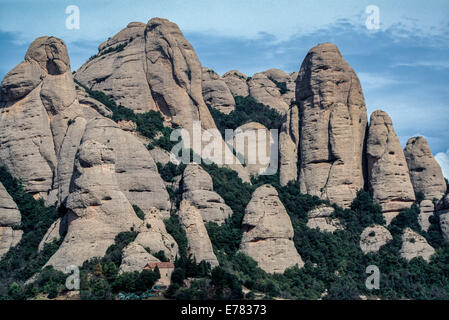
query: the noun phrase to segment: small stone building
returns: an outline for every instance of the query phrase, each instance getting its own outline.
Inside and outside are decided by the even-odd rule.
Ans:
[[[160,273],[160,278],[156,284],[160,286],[169,286],[171,281],[171,275],[174,270],[174,265],[170,261],[168,262],[149,262],[144,268],[145,270],[149,270],[154,271],[157,265]]]

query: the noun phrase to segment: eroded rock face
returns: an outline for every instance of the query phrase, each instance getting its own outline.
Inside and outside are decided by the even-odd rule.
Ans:
[[[20,241],[24,232],[20,230],[15,230],[11,227],[20,225],[21,221],[21,214],[17,207],[16,203],[13,200],[4,187],[2,183],[0,183],[0,260],[9,250],[9,249],[17,245]]]
[[[434,248],[427,243],[426,239],[411,229],[410,228],[406,228],[402,237],[403,242],[402,247],[400,251],[401,256],[409,261],[417,257],[422,257],[425,261],[429,262],[431,257],[435,252]]]
[[[449,243],[449,210],[445,210],[447,211],[442,212],[439,217],[440,217],[440,225],[442,233],[443,236],[447,243],[448,241]]]
[[[364,229],[361,235],[360,245],[361,249],[365,254],[373,252],[378,252],[382,246],[383,246],[393,239],[392,235],[385,227],[378,225],[373,225],[375,226],[368,227]]]
[[[203,99],[202,92],[202,67],[192,46],[184,37],[177,25],[165,19],[155,18],[149,21],[145,30],[146,74],[148,83],[151,88],[153,97],[160,111],[175,124],[182,126],[190,131],[194,120],[201,120],[201,124],[204,129],[214,128],[215,124]]]
[[[367,142],[368,176],[370,188],[373,195],[373,200],[379,203],[382,207],[387,224],[399,213],[401,209],[408,208],[413,204],[415,197],[405,157],[398,138],[393,128],[392,120],[384,111],[376,111],[371,116]]]
[[[22,237],[23,233],[23,231],[21,230],[14,230],[13,228],[4,226],[0,226],[0,261],[9,250],[14,247],[18,245]]]
[[[100,45],[98,49],[99,51],[96,57],[85,63],[75,74],[75,79],[93,90],[103,91],[117,103],[132,109],[136,112],[147,112],[150,110],[158,110],[154,101],[147,81],[145,69],[145,36],[144,36],[146,24],[133,22],[113,37]]]
[[[287,185],[289,181],[296,181],[298,178],[298,153],[300,140],[299,139],[299,110],[297,105],[291,106],[286,115],[286,120],[282,125],[279,136],[279,170],[280,184],[283,186]]]
[[[116,158],[115,165],[115,172],[119,187],[130,202],[140,207],[144,212],[148,212],[151,208],[155,207],[159,209],[168,217],[168,213],[170,206],[169,201],[169,197],[164,184],[157,171],[157,167],[143,143],[138,138],[131,134],[120,130],[117,124],[110,119],[102,118],[95,118],[87,124],[83,140],[94,139],[104,145],[114,153]]]
[[[213,186],[212,179],[208,173],[203,168],[197,164],[191,163],[185,169],[183,175],[183,193],[182,198],[189,201],[189,203],[198,209],[203,219],[204,223],[210,222],[214,222],[218,224],[221,224],[232,215],[232,209],[226,205],[222,197],[213,191]]]
[[[327,205],[322,205],[308,212],[308,218],[307,227],[311,229],[318,229],[322,232],[328,232],[332,233],[338,230],[342,230],[344,229],[342,225],[340,220],[331,216],[335,210],[333,207],[325,206]]]
[[[249,90],[247,82],[248,78],[246,75],[237,70],[232,70],[225,73],[222,77],[222,78],[225,82],[233,95],[236,96],[241,96],[245,97],[249,95]]]
[[[432,201],[435,199],[440,201],[446,192],[446,183],[440,167],[434,158],[425,138],[421,137],[415,137],[408,140],[407,144],[404,150],[404,152],[410,174],[411,181],[416,194],[420,192],[424,194],[425,199]]]
[[[235,103],[234,98],[231,92],[226,84],[220,76],[215,72],[211,69],[207,68],[202,68],[202,93],[206,104],[214,108],[223,113],[228,114],[235,109]]]
[[[362,155],[367,121],[366,108],[360,82],[352,68],[348,65],[335,45],[326,42],[311,49],[302,64],[296,83],[296,101],[299,105],[299,110],[301,126],[300,133],[301,138],[300,149],[300,170],[301,192],[318,196],[344,207],[348,207],[356,195],[357,191],[363,188],[364,184],[362,165],[363,159]]]
[[[87,106],[83,108],[78,104],[77,95],[70,68],[70,63],[66,47],[62,40],[52,37],[39,37],[31,44],[25,56],[25,60],[4,77],[1,88],[3,105],[0,123],[1,132],[0,137],[0,164],[4,165],[14,177],[22,179],[26,191],[46,198],[48,191],[57,189],[59,180],[57,174],[58,158],[62,143],[67,132],[68,122],[78,116],[87,116],[99,113]]]
[[[40,243],[38,247],[38,251],[42,251],[47,243],[49,244],[53,242],[54,241],[59,241],[66,234],[67,230],[67,216],[63,216],[65,217],[59,218],[50,226]]]
[[[128,272],[132,272],[136,271],[141,272],[148,263],[153,262],[160,262],[158,259],[146,251],[142,246],[135,242],[133,242],[123,249],[122,256],[122,262],[120,266],[119,273]]]
[[[165,19],[153,18],[145,25],[138,23],[132,23],[118,34],[99,47],[99,55],[81,67],[76,74],[76,79],[82,83],[96,90],[100,90],[111,96],[116,102],[133,109],[137,112],[156,110],[161,112],[167,121],[173,125],[182,127],[188,131],[192,140],[194,123],[200,121],[202,129],[216,129],[215,123],[204,101],[202,87],[202,67],[192,46],[184,37],[177,25]],[[235,161],[229,167],[237,171],[244,181],[249,181],[249,175],[240,164]],[[202,153],[194,144],[191,148],[198,154]],[[220,143],[224,149],[225,145],[220,136]]]
[[[430,227],[430,217],[432,217],[434,213],[434,205],[432,201],[428,200],[422,200],[420,204],[420,213],[418,217],[418,221],[423,231],[428,231]]]
[[[272,75],[263,73],[256,73],[248,82],[249,94],[257,101],[268,106],[273,109],[277,111],[282,115],[286,114],[289,108],[289,103],[283,98],[280,90],[278,87],[269,77],[272,77]],[[284,75],[288,77],[287,73]]]
[[[254,192],[251,200],[246,209],[242,225],[244,230],[243,236],[239,251],[249,256],[258,262],[259,267],[269,273],[282,273],[288,268],[296,265],[301,268],[304,264],[293,243],[293,228],[289,217],[283,205],[278,197],[277,191],[270,185],[263,185]]]
[[[0,226],[15,226],[20,225],[21,221],[21,214],[16,204],[12,198],[4,187],[2,183],[0,183]]]
[[[85,136],[76,157],[74,178],[72,182],[70,193],[67,199],[66,206],[69,211],[67,218],[68,223],[67,234],[58,250],[47,263],[58,270],[63,270],[69,265],[81,265],[85,261],[95,257],[103,257],[108,247],[114,243],[115,236],[119,233],[134,228],[140,224],[130,203],[120,188],[116,174],[116,160],[115,153],[108,147]]]
[[[185,229],[188,241],[188,254],[192,254],[196,259],[197,263],[204,261],[209,262],[212,268],[213,268],[219,265],[218,261],[213,251],[213,248],[211,243],[201,215],[198,209],[191,205],[188,200],[182,200],[180,206],[178,213],[181,225]]]
[[[165,252],[165,256],[173,261],[179,256],[178,251],[178,246],[176,242],[173,238],[167,231],[163,222],[164,216],[158,208],[153,208],[145,215],[145,219],[137,231],[139,232],[134,242],[145,248],[148,248],[152,255],[161,251]]]

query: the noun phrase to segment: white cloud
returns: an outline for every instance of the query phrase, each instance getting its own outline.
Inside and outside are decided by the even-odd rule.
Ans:
[[[394,67],[426,67],[436,69],[438,70],[445,69],[449,68],[449,61],[415,61],[417,62],[413,62],[407,63],[409,62],[397,63],[392,66]]]
[[[443,174],[448,180],[449,178],[449,149],[445,152],[441,152],[436,154],[435,157],[436,160],[439,164],[443,172]]]
[[[368,90],[373,89],[371,90],[387,87],[393,85],[404,83],[403,81],[401,82],[388,76],[386,76],[378,74],[362,72],[358,72],[358,76],[361,82],[362,86],[364,90]]]

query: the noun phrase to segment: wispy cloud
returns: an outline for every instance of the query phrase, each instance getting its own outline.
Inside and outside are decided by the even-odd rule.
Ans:
[[[420,68],[430,68],[439,70],[444,69],[448,69],[449,67],[449,60],[443,61],[437,61],[427,60],[429,61],[424,61],[404,62],[396,63],[391,66],[394,67],[401,67]]]
[[[359,71],[358,76],[361,82],[363,89],[368,90],[374,90],[387,87],[401,84],[404,82],[393,78],[391,75],[384,75],[372,73],[360,72]]]
[[[449,148],[447,151],[443,153],[444,152],[437,153],[435,156],[436,161],[438,162],[443,172],[443,174],[448,180],[449,178]]]

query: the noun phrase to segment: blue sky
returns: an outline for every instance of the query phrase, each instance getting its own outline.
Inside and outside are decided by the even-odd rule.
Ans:
[[[0,80],[12,68],[21,61],[30,42],[38,36],[51,35],[62,38],[67,44],[73,69],[77,68],[96,52],[99,44],[122,29],[131,21],[147,22],[152,17],[165,17],[178,24],[188,40],[192,43],[203,65],[212,68],[221,74],[232,69],[237,69],[249,75],[271,68],[280,68],[287,72],[298,71],[303,59],[310,48],[321,42],[332,42],[337,44],[346,59],[356,71],[361,81],[369,112],[382,108],[391,115],[397,133],[403,146],[410,137],[417,135],[425,136],[448,178],[449,171],[449,0],[413,0],[264,0],[227,1],[201,0],[184,1],[166,0],[162,1],[62,0],[37,1],[31,0],[0,0]],[[64,26],[67,16],[65,12],[67,5],[77,5],[80,10],[80,30],[69,30]],[[370,4],[379,7],[380,29],[368,30],[365,25],[368,15],[365,11]]]

